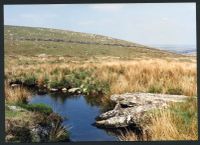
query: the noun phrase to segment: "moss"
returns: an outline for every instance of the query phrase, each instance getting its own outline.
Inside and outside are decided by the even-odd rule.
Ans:
[[[7,118],[11,118],[19,116],[23,113],[19,112],[15,112],[11,110],[6,109],[5,112],[5,117]]]
[[[60,82],[57,80],[50,80],[48,85],[50,89],[51,88],[56,88],[60,87]]]
[[[24,84],[28,86],[32,86],[36,84],[36,76],[34,75],[29,75],[31,76],[26,76],[24,79]]]
[[[51,108],[48,106],[44,104],[26,104],[18,103],[19,106],[25,109],[30,111],[42,113],[48,115],[53,112]]]

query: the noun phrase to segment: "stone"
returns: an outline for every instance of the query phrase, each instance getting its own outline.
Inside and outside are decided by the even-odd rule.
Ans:
[[[50,91],[55,92],[57,92],[59,90],[55,88],[50,88]]]
[[[96,123],[95,121],[96,126],[106,128],[115,128],[126,127],[132,124],[134,124],[140,126],[141,118],[144,116],[145,112],[149,111],[153,109],[159,109],[168,107],[168,103],[171,102],[181,102],[185,101],[188,97],[187,96],[179,95],[158,94],[148,93],[128,93],[124,94],[117,94],[113,95],[110,97],[111,101],[115,102],[116,104],[115,108],[112,110],[106,112],[97,117]]]
[[[35,142],[48,142],[49,140],[49,134],[51,130],[51,127],[50,126],[42,127],[41,125],[37,125],[35,126],[34,126],[30,128],[30,132],[32,137],[32,141]]]
[[[66,88],[62,88],[62,92],[67,92],[67,89]]]
[[[75,93],[81,90],[79,89],[81,88],[72,88],[67,91],[70,93]]]
[[[42,86],[45,88],[49,87],[45,84]]]
[[[19,84],[11,84],[11,87],[19,87],[21,85]]]
[[[22,108],[17,106],[11,106],[7,105],[7,106],[10,110],[17,111],[24,111],[26,110]]]
[[[36,55],[39,57],[42,58],[47,57],[47,55],[43,53],[43,54]]]
[[[15,136],[11,135],[6,135],[5,139],[7,143],[8,142],[11,141],[15,139]]]

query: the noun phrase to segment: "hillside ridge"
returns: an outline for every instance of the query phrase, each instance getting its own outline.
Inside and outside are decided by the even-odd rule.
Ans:
[[[29,55],[34,54],[42,53],[53,54],[58,54],[58,55],[62,54],[74,56],[75,55],[83,56],[86,55],[111,55],[122,57],[127,57],[140,56],[147,55],[151,53],[157,56],[162,55],[160,56],[166,55],[164,56],[170,55],[179,56],[181,55],[177,54],[163,50],[158,49],[146,46],[140,44],[114,38],[106,36],[87,33],[77,32],[66,30],[62,30],[49,28],[31,27],[19,26],[15,26],[5,25],[4,30],[5,31],[4,36],[6,49],[5,53],[14,53],[18,54],[20,53],[24,54],[25,53]],[[62,51],[60,53],[55,51],[55,47]],[[117,50],[119,52],[113,52]],[[13,48],[9,51],[7,50]],[[35,50],[35,52],[32,51]]]

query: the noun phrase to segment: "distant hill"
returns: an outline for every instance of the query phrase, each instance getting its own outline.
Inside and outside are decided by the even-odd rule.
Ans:
[[[172,52],[180,54],[189,55],[187,54],[192,55],[196,55],[197,51],[196,46],[192,45],[152,45],[156,48],[158,48],[162,50],[166,50]]]
[[[162,50],[157,49],[150,47],[122,40],[100,35],[76,32],[65,30],[61,30],[45,28],[39,28],[16,26],[4,26],[5,51],[5,55],[30,55],[32,56],[41,54],[69,56],[74,57],[74,56],[79,57],[104,56],[110,56],[126,58],[133,58],[146,56],[149,57],[178,57],[182,55]]]
[[[198,52],[194,51],[190,50],[192,51],[187,51],[181,54],[183,54],[191,56],[196,56],[198,54],[196,53]]]

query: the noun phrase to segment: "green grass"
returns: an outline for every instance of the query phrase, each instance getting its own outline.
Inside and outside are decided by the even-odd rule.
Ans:
[[[67,89],[74,88],[80,88],[84,94],[89,94],[93,95],[102,94],[107,94],[105,93],[109,92],[109,87],[108,82],[101,81],[96,78],[92,75],[92,70],[87,70],[79,69],[71,71],[66,68],[62,69],[58,68],[53,69],[48,75],[42,73],[40,69],[40,68],[34,70],[34,75],[31,73],[27,73],[25,72],[15,77],[12,77],[11,81],[16,82],[20,82],[27,86],[37,85],[42,88],[44,85],[48,87],[48,89],[54,88],[58,89],[67,88]],[[40,80],[39,76],[42,76],[42,81]],[[40,81],[40,84],[37,83]]]
[[[197,111],[197,98],[195,97],[191,97],[184,103],[178,103],[173,105],[169,108],[171,112],[175,117],[176,115],[177,121],[177,123],[176,124],[178,129],[183,132],[185,131],[185,132],[190,129],[190,127],[194,122],[197,123],[198,114]]]
[[[11,110],[10,111],[7,107],[5,110],[5,117],[8,118],[20,117],[23,113],[24,115],[24,112],[21,112],[17,111],[19,112],[15,112]]]
[[[176,56],[177,57],[182,55],[170,53],[166,51],[163,51],[134,43],[122,40],[111,38],[104,36],[89,34],[76,32],[59,30],[55,30],[43,28],[44,29],[38,28],[25,27],[13,26],[5,26],[5,36],[4,34],[5,42],[5,54],[12,55],[25,55],[30,56],[42,54],[67,56],[87,58],[93,56],[110,56],[119,57],[123,58],[128,59],[138,58],[142,56],[159,57],[157,58],[164,57],[172,57]],[[66,41],[90,42],[95,43],[99,44],[85,44],[65,42],[40,41],[36,41],[18,40],[22,38],[31,38],[54,39],[62,39]],[[114,46],[113,44],[130,45],[134,47]],[[105,43],[111,45],[102,45]]]
[[[151,85],[149,88],[148,92],[151,93],[162,93],[162,86],[159,84],[154,84],[156,85]]]
[[[48,106],[44,104],[24,104],[20,103],[17,105],[29,111],[37,112],[42,113],[48,115],[52,113],[53,112],[51,108]]]
[[[168,89],[166,93],[168,94],[177,95],[181,95],[183,92],[181,88],[175,87],[172,87],[168,88]]]

